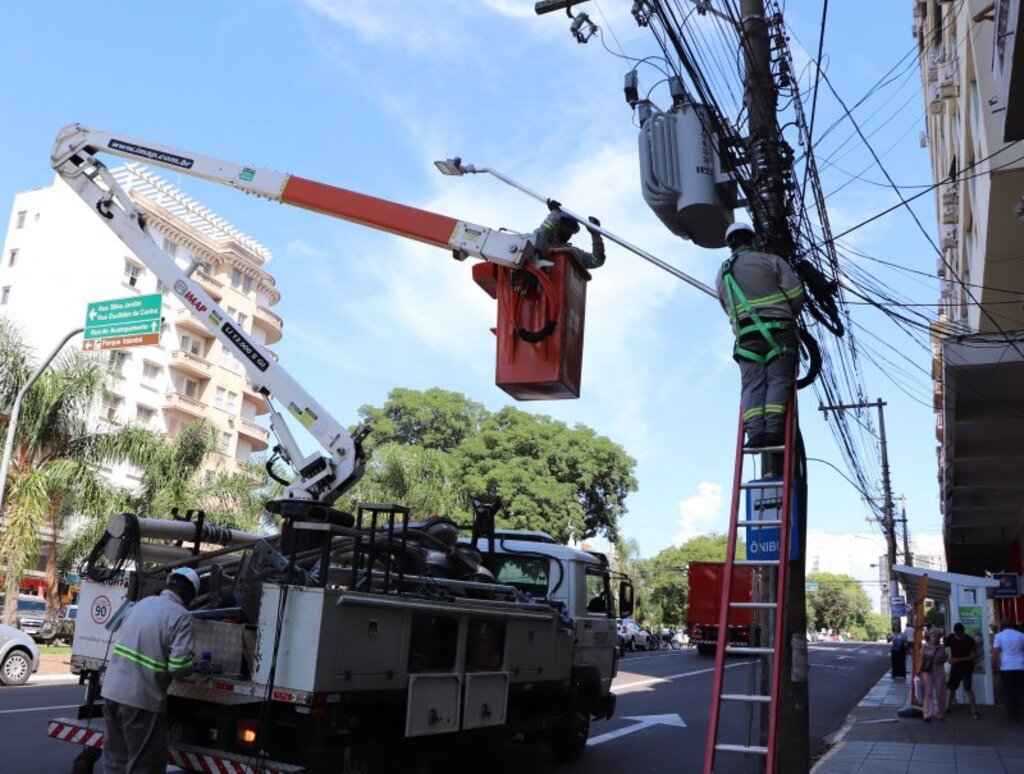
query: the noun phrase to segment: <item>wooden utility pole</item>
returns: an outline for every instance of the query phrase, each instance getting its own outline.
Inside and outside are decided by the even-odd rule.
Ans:
[[[882,523],[887,546],[887,560],[889,567],[890,589],[890,600],[898,592],[898,580],[894,568],[897,562],[897,541],[893,500],[892,494],[883,407],[888,404],[878,398],[875,402],[865,402],[852,404],[829,406],[818,406],[821,412],[877,407],[879,420],[879,434],[882,470],[883,500],[883,512]],[[899,631],[900,624],[899,617],[894,615],[890,601],[890,622],[892,632]],[[905,543],[904,549],[905,553],[909,550]]]
[[[787,235],[775,233],[777,225],[785,223],[785,193],[781,165],[781,138],[777,131],[777,112],[778,94],[771,67],[771,38],[763,0],[741,0],[741,52],[745,63],[744,98],[748,119],[747,153],[753,172],[753,187],[757,200],[749,203],[765,247],[787,260],[790,256],[782,254],[790,243]],[[782,663],[780,684],[777,688],[778,712],[777,738],[786,742],[778,744],[774,770],[780,772],[808,772],[810,765],[805,587],[806,523],[806,468],[802,453],[796,455],[797,520],[795,537],[798,547],[797,558],[789,561],[787,572],[784,642],[773,644],[780,650]],[[780,546],[780,558],[789,558],[788,546]],[[762,673],[770,669],[770,659],[762,659]],[[766,471],[775,462],[764,459]],[[803,452],[799,434],[794,441]]]

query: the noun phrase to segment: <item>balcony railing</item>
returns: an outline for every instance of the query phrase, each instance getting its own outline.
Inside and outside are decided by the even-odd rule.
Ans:
[[[191,416],[200,417],[204,416],[206,407],[204,403],[197,399],[175,391],[168,391],[165,395],[164,410],[176,410]]]
[[[239,424],[239,434],[247,437],[255,442],[253,447],[254,451],[261,451],[269,446],[269,431],[265,428],[246,418],[242,418]]]
[[[213,367],[211,363],[204,358],[184,349],[177,349],[171,352],[170,366],[184,372],[203,378],[208,378],[211,376]]]

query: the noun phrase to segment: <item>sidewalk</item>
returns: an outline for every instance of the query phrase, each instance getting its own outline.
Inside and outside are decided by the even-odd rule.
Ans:
[[[70,655],[43,653],[40,657],[40,663],[38,671],[29,678],[28,684],[32,685],[48,683],[78,683],[78,676],[71,673],[70,668]]]
[[[885,675],[860,702],[838,734],[842,739],[811,769],[814,774],[926,774],[1024,774],[1024,725],[1007,721],[1003,706],[979,706],[980,719],[972,718],[968,707],[959,705],[940,722],[925,723],[921,718],[901,718],[895,713],[909,702],[909,682]]]

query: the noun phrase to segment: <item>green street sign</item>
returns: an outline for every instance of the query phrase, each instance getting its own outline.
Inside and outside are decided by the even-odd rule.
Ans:
[[[112,349],[155,344],[159,342],[162,318],[162,295],[157,293],[90,303],[87,308],[84,335],[83,349],[88,350]]]

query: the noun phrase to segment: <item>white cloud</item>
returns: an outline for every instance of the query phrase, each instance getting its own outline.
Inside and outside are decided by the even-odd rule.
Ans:
[[[328,252],[325,250],[305,242],[299,238],[288,243],[285,248],[286,255],[290,257],[313,257],[318,258],[328,256]]]
[[[697,493],[679,502],[679,515],[678,530],[673,542],[678,546],[697,536],[716,531],[721,532],[724,526],[723,487],[716,483],[703,481],[698,484]]]

